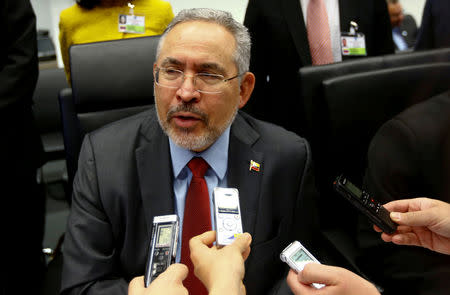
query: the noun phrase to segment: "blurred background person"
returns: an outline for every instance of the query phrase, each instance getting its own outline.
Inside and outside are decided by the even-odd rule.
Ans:
[[[41,140],[35,126],[32,110],[32,98],[38,76],[38,69],[36,19],[29,0],[6,0],[0,2],[0,22],[2,30],[3,40],[0,49],[0,132],[1,136],[0,153],[0,182],[3,214],[1,219],[2,241],[5,253],[2,264],[5,274],[2,278],[1,288],[2,294],[16,294],[18,286],[22,294],[40,294],[41,286],[45,271],[45,262],[42,251],[45,217],[45,196],[41,186],[37,182],[36,174],[37,168],[43,164],[44,158]]]
[[[388,8],[392,29],[393,40],[397,51],[409,51],[413,49],[417,35],[418,28],[415,20],[412,15],[404,15],[403,7],[399,0],[387,0]]]
[[[252,48],[250,70],[256,75],[256,83],[252,101],[246,105],[245,110],[250,114],[256,117],[282,126],[303,136],[306,124],[303,103],[298,85],[297,75],[299,68],[307,66],[325,64],[360,58],[362,56],[343,56],[341,49],[341,37],[350,32],[350,21],[357,23],[358,27],[357,33],[364,33],[366,56],[376,56],[395,52],[392,37],[392,32],[385,0],[368,0],[364,1],[354,0],[345,1],[301,0],[249,0],[244,20],[244,24],[249,30],[252,40]]]
[[[70,74],[69,51],[70,46],[74,44],[88,43],[109,40],[141,37],[146,36],[161,35],[174,16],[170,3],[162,0],[137,0],[133,1],[125,0],[76,0],[76,4],[62,11],[60,15],[60,24],[59,22],[60,33],[59,37],[62,57],[67,79],[70,84]],[[127,4],[132,3],[131,7]]]
[[[415,49],[420,50],[450,47],[450,1],[446,0],[427,0],[424,8],[421,25],[419,30]]]

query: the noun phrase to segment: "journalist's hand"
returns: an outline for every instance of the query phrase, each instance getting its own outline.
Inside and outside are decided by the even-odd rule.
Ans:
[[[292,291],[296,295],[362,295],[381,295],[379,293],[373,284],[355,274],[343,268],[324,265],[316,263],[308,263],[302,271],[297,274],[291,269],[287,278],[287,282]],[[310,284],[317,283],[325,284],[327,286],[317,289]]]
[[[186,277],[188,273],[188,269],[185,265],[181,264],[172,264],[150,284],[148,288],[145,288],[143,276],[136,277],[130,282],[128,290],[128,295],[188,295],[188,290],[183,286],[182,282]]]
[[[417,198],[413,199],[406,199],[389,202],[383,206],[391,212],[390,216],[392,220],[399,224],[396,232],[391,235],[384,233],[381,236],[384,241],[388,242],[392,242],[399,245],[411,245],[420,246],[444,254],[450,255],[450,204],[442,201],[428,198]],[[375,230],[382,232],[379,228],[375,227]]]
[[[245,273],[244,262],[247,258],[250,252],[251,234],[245,233],[240,236],[230,245],[220,248],[214,246],[210,247],[216,239],[216,235],[215,231],[210,231],[195,237],[190,240],[190,245],[191,259],[194,266],[195,274],[203,283],[211,295],[232,294],[245,294],[245,288],[242,282]]]

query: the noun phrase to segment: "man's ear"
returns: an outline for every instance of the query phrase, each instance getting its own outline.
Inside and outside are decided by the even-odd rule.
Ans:
[[[254,74],[250,72],[246,72],[242,77],[242,79],[240,87],[240,97],[239,108],[243,108],[246,104],[250,98],[251,94],[253,91],[255,84],[255,78]]]

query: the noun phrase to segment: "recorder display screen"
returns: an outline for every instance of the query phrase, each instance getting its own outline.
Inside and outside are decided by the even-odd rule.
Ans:
[[[361,198],[362,194],[361,190],[360,190],[350,182],[348,181],[346,181],[345,184],[346,188],[352,192],[353,194],[359,198]]]
[[[311,261],[313,260],[303,249],[299,249],[301,250],[295,252],[295,253],[291,255],[290,259],[294,261],[295,262]]]
[[[218,209],[218,213],[233,214],[239,214],[239,210],[237,205],[236,204],[236,198],[234,198],[230,196],[231,197],[225,198],[221,198],[219,203],[217,205]]]
[[[159,233],[158,237],[157,246],[163,246],[170,245],[172,233],[172,225],[164,225],[166,226],[161,226],[159,229]]]

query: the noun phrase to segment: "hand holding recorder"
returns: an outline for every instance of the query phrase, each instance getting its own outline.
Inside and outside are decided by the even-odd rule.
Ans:
[[[335,190],[339,193],[351,203],[359,212],[363,214],[370,219],[371,222],[378,226],[383,232],[391,234],[397,229],[397,224],[392,221],[389,216],[389,211],[376,200],[366,192],[362,190],[357,187],[346,178],[342,174],[336,178],[333,184]]]
[[[287,282],[292,291],[296,295],[318,294],[316,288],[311,285],[314,283],[320,283],[326,285],[320,289],[320,294],[327,295],[381,295],[373,284],[362,278],[352,272],[342,268],[314,263],[310,263],[305,266],[303,270],[297,273],[291,269],[287,278]]]
[[[251,235],[247,233],[238,236],[232,244],[219,248],[215,246],[210,247],[216,239],[216,231],[209,231],[191,239],[189,244],[190,248],[191,256],[195,271],[195,275],[199,278],[208,290],[210,295],[229,294],[245,294],[245,288],[242,282],[245,272],[244,261],[248,258],[250,251]]]
[[[381,295],[373,284],[353,273],[343,268],[323,265],[298,241],[294,241],[283,250],[279,258],[288,264],[291,268],[287,278],[287,282],[292,292],[296,295],[318,294],[318,289],[320,289],[320,294],[335,295],[358,295],[362,294],[369,295]]]
[[[146,288],[144,282],[144,276],[136,277],[130,282],[128,290],[128,295],[188,295],[188,290],[183,286],[182,282],[186,277],[188,273],[188,270],[186,266],[182,264],[172,264],[163,272]]]
[[[393,201],[383,205],[387,210],[391,211],[390,216],[392,220],[399,224],[397,231],[392,234],[382,233],[381,238],[387,242],[392,242],[399,245],[411,245],[420,246],[444,254],[450,255],[450,204],[442,201],[428,198],[416,198],[414,199],[406,199]],[[376,225],[374,230],[381,231]]]

